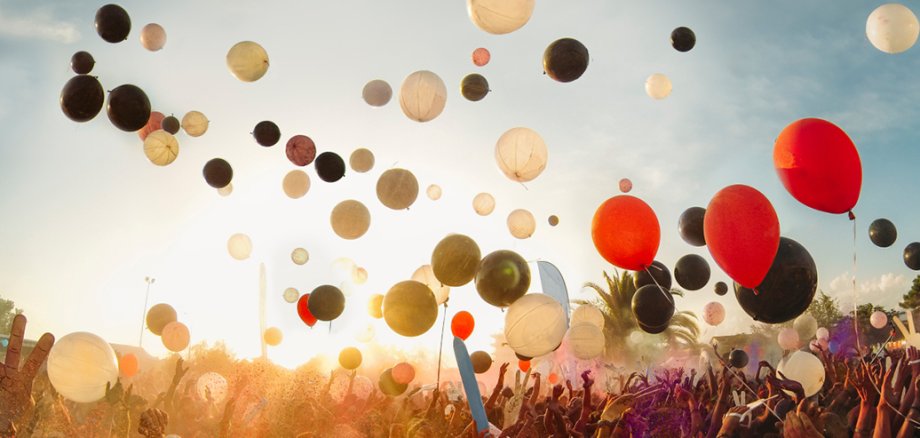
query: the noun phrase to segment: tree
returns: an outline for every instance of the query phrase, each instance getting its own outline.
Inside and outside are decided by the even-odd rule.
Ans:
[[[0,298],[0,334],[9,334],[14,316],[18,314],[22,313],[22,309],[16,308],[13,301],[11,300]]]
[[[873,345],[884,342],[888,339],[889,331],[887,328],[877,329],[871,326],[870,321],[871,314],[877,311],[885,312],[889,319],[897,317],[897,310],[885,310],[882,306],[874,305],[871,302],[857,306],[856,314],[859,330],[863,336],[866,344]],[[853,312],[849,313],[852,317]]]
[[[822,291],[819,291],[819,295],[809,306],[808,311],[817,321],[819,327],[832,328],[843,316],[840,310],[836,299],[830,297]]]
[[[912,310],[920,308],[920,275],[918,275],[913,281],[911,288],[908,293],[902,296],[902,302],[898,304],[902,308]]]

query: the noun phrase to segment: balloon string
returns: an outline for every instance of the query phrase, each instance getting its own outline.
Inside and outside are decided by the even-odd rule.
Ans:
[[[852,265],[853,273],[852,277],[853,299],[854,300],[853,307],[854,307],[853,314],[854,328],[856,339],[857,354],[861,357],[862,356],[862,352],[860,340],[860,335],[858,327],[858,300],[857,275],[857,226],[854,214],[850,212],[850,218],[853,224],[853,261]]]
[[[440,388],[440,378],[442,358],[443,348],[443,342],[446,324],[447,307],[447,303],[445,301],[444,306],[444,312],[442,320],[441,341],[440,341],[438,362],[437,379],[437,384]]]
[[[662,293],[664,297],[672,301],[673,301],[673,297],[670,296],[670,292],[665,290],[657,281],[653,275],[652,275],[647,266],[643,267],[644,271],[649,275],[653,282],[658,288],[661,293]]]

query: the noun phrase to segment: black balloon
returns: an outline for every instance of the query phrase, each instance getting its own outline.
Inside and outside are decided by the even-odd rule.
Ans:
[[[690,51],[695,45],[696,40],[694,32],[690,29],[686,27],[678,27],[671,32],[671,41],[672,45],[677,51],[684,52]]]
[[[781,237],[778,252],[763,282],[754,290],[743,287],[735,282],[735,295],[743,310],[756,321],[774,324],[786,322],[795,318],[807,310],[813,299],[817,285],[817,275],[816,266],[812,257],[802,245],[792,239]]]
[[[913,270],[920,270],[920,242],[913,242],[906,246],[903,256],[906,266]]]
[[[72,78],[66,83],[61,92],[60,103],[62,110],[67,117],[76,122],[85,122],[91,120],[101,111],[104,101],[104,91],[102,86],[95,77],[84,75],[79,75]]]
[[[894,224],[889,219],[880,218],[872,222],[869,228],[869,236],[871,241],[876,245],[883,248],[888,247],[894,244],[897,238],[897,230]]]
[[[678,231],[683,240],[689,244],[695,246],[702,246],[706,245],[703,227],[704,221],[705,209],[700,207],[691,207],[684,211],[679,218]]]
[[[652,334],[659,334],[663,332],[668,328],[668,324],[664,324],[659,326],[650,326],[646,325],[641,322],[637,322],[640,329],[647,333]]]
[[[91,72],[94,66],[95,61],[92,55],[85,51],[78,51],[71,57],[71,67],[74,72],[78,74],[87,74]]]
[[[344,309],[345,303],[345,299],[344,295],[340,289],[334,286],[328,285],[322,285],[313,290],[309,297],[308,304],[309,311],[316,319],[324,321],[331,321],[340,316]]]
[[[533,359],[532,357],[524,356],[517,353],[515,353],[515,356],[520,360],[525,361],[529,361]]]
[[[720,281],[715,284],[715,293],[720,296],[722,296],[726,295],[728,291],[728,287],[726,283]]]
[[[180,122],[175,116],[169,116],[164,118],[161,122],[161,128],[171,134],[175,135],[179,131],[180,127]]]
[[[404,393],[408,389],[408,384],[399,384],[393,379],[392,372],[392,368],[390,368],[381,373],[378,381],[378,385],[381,391],[386,395],[395,397]]]
[[[575,80],[582,76],[586,70],[589,62],[589,56],[587,48],[577,40],[570,38],[562,38],[550,44],[546,49],[544,53],[543,60],[544,70],[549,77],[557,81],[567,83]]]
[[[233,170],[230,164],[226,161],[220,158],[214,158],[206,163],[203,169],[203,174],[206,181],[211,187],[219,189],[228,186],[232,180],[233,174]]]
[[[491,356],[487,353],[483,351],[475,351],[470,355],[470,359],[475,373],[480,374],[484,373],[488,371],[492,364],[492,360]]]
[[[127,12],[120,6],[113,4],[109,4],[100,8],[97,12],[95,18],[95,24],[96,30],[102,39],[110,43],[118,43],[127,39],[131,28],[131,21]]]
[[[728,362],[731,366],[735,368],[743,368],[748,365],[749,359],[747,353],[742,350],[734,349],[729,354]]]
[[[476,102],[483,99],[488,93],[490,91],[488,81],[481,75],[473,73],[464,77],[461,83],[461,94],[468,100]]]
[[[664,264],[658,261],[653,261],[652,265],[643,271],[637,271],[634,276],[634,284],[637,290],[638,289],[646,285],[657,284],[666,290],[670,290],[672,283],[672,279],[670,271]]]
[[[680,286],[688,290],[693,291],[701,289],[709,282],[711,271],[708,262],[701,256],[694,254],[689,254],[680,258],[675,265],[674,272],[674,278]]]
[[[531,281],[531,272],[526,260],[515,252],[507,250],[500,250],[489,254],[480,261],[475,278],[476,289],[483,300],[497,307],[507,307],[527,292]]]
[[[253,135],[258,144],[265,147],[269,147],[275,145],[280,140],[281,134],[279,127],[274,122],[268,121],[261,121],[254,127]]]
[[[314,163],[318,175],[324,182],[335,182],[341,179],[345,173],[345,164],[343,159],[337,154],[333,152],[323,152],[316,157]]]
[[[126,84],[118,87],[110,91],[108,100],[107,113],[110,120],[116,127],[122,130],[130,132],[137,131],[145,126],[150,117],[151,109],[150,101],[144,91],[138,87],[130,84]]]
[[[650,333],[649,329],[656,329],[661,328],[662,332],[669,323],[675,311],[675,305],[673,297],[668,290],[660,288],[654,284],[650,284],[642,287],[637,290],[633,297],[631,305],[633,314],[642,329]]]

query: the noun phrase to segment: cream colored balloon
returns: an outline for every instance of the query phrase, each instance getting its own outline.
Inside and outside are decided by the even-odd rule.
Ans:
[[[806,397],[810,397],[820,391],[823,386],[825,378],[825,370],[821,360],[813,354],[803,351],[795,351],[790,355],[781,360],[776,368],[778,373],[782,373],[786,378],[800,383],[804,390]]]
[[[418,268],[412,275],[411,279],[427,285],[433,292],[437,302],[440,305],[447,301],[450,291],[450,287],[442,284],[436,277],[430,264],[426,264]]]
[[[269,67],[269,61],[267,53],[263,47],[256,43],[251,41],[242,41],[233,46],[228,52],[226,58],[227,65],[233,75],[238,79],[245,82],[253,82],[263,77]]]
[[[290,303],[294,303],[298,301],[300,296],[298,290],[292,287],[288,287],[283,293],[283,297],[286,302]]]
[[[605,324],[604,316],[598,308],[590,304],[582,304],[573,311],[570,324],[572,326],[583,323],[587,323],[595,325],[600,329],[603,329]]]
[[[352,282],[357,285],[361,285],[366,283],[368,279],[368,273],[366,269],[362,267],[358,267],[360,268],[355,269],[352,276]]]
[[[890,3],[879,6],[869,16],[866,23],[866,34],[870,42],[880,51],[891,54],[901,53],[911,48],[916,42],[920,33],[920,24],[915,14],[906,6],[896,3]]]
[[[155,23],[150,23],[143,27],[140,34],[140,42],[144,48],[150,51],[156,51],[160,50],[165,46],[167,39],[166,33],[163,27]]]
[[[369,343],[375,336],[375,329],[372,324],[368,323],[366,326],[355,334],[355,338],[358,342],[365,343]]]
[[[807,341],[814,337],[818,328],[818,323],[814,316],[809,313],[805,313],[794,319],[793,327],[801,340]]]
[[[559,346],[567,331],[565,314],[561,305],[554,299],[544,294],[526,294],[510,305],[506,313],[504,330],[506,339],[510,348],[520,355],[530,357],[537,357],[549,353]]]
[[[432,184],[427,188],[426,193],[430,200],[439,200],[442,195],[442,191],[441,187],[435,184]]]
[[[242,233],[238,233],[231,236],[228,241],[227,246],[229,254],[236,260],[244,260],[250,257],[252,250],[252,243],[250,237]]]
[[[548,155],[547,145],[538,133],[528,128],[518,127],[506,131],[499,139],[495,147],[495,158],[499,167],[505,175],[513,181],[522,182],[531,181],[540,175],[547,165]]]
[[[658,100],[666,98],[672,92],[672,86],[671,82],[667,76],[659,72],[648,77],[645,84],[646,93],[651,97]]]
[[[573,353],[578,359],[587,360],[593,359],[603,354],[606,343],[603,331],[594,324],[586,322],[574,324],[569,328],[567,335],[568,339],[568,344]]]
[[[522,239],[526,239],[532,236],[535,230],[536,222],[534,216],[529,211],[522,209],[516,209],[510,213],[507,219],[507,225],[510,232],[515,238]]]
[[[292,170],[286,174],[283,180],[282,187],[285,194],[292,199],[297,199],[302,197],[310,190],[310,180],[308,174],[301,170]]]
[[[473,207],[475,212],[481,216],[487,216],[493,212],[495,207],[495,199],[491,194],[487,193],[479,193],[474,197],[473,202]]]
[[[358,173],[365,173],[371,170],[375,163],[375,159],[374,155],[370,150],[363,148],[359,148],[352,152],[349,161],[351,168]]]
[[[478,28],[492,34],[507,34],[523,27],[531,18],[535,4],[535,0],[467,0],[467,8],[470,19]]]
[[[708,324],[713,326],[717,326],[723,322],[725,317],[725,311],[724,306],[717,302],[710,302],[704,306],[703,313],[703,320]]]
[[[777,342],[782,349],[787,350],[794,350],[798,349],[800,344],[800,340],[798,332],[793,328],[786,327],[786,328],[781,329],[777,336]]]
[[[309,253],[303,248],[298,247],[292,251],[291,256],[292,262],[298,265],[302,265],[306,264],[309,260]]]
[[[184,324],[178,321],[173,321],[165,326],[161,334],[161,339],[164,346],[169,350],[173,352],[179,352],[186,349],[190,342],[190,333],[188,327]]]
[[[445,107],[447,96],[446,86],[441,78],[433,72],[422,70],[410,74],[403,82],[400,92],[400,105],[406,117],[419,122],[427,122],[439,116]]]
[[[381,107],[387,104],[390,100],[392,96],[392,89],[386,81],[377,79],[369,82],[365,85],[362,91],[362,96],[366,103],[375,107]]]
[[[198,111],[190,111],[184,115],[181,122],[181,126],[190,137],[198,137],[204,134],[208,129],[209,121],[204,114]]]
[[[379,177],[376,187],[377,198],[387,207],[394,210],[401,210],[409,208],[417,199],[419,188],[418,182],[415,176],[409,170],[398,168],[394,168],[386,171]]]
[[[354,200],[347,200],[339,203],[333,210],[330,217],[330,221],[334,232],[343,239],[352,240],[359,238],[365,234],[369,228],[371,219],[369,211],[361,202]]]
[[[150,133],[144,141],[144,152],[150,162],[159,166],[165,166],[170,164],[176,159],[179,152],[179,145],[177,139],[171,134],[161,129]]]
[[[104,397],[106,392],[106,384],[115,385],[119,372],[116,354],[110,345],[103,339],[95,334],[84,332],[75,332],[58,339],[50,351],[47,358],[47,372],[51,383],[57,392],[69,400],[80,403],[89,403],[97,401]]]
[[[233,187],[232,183],[230,183],[226,186],[218,189],[216,189],[219,195],[223,197],[226,197],[233,193]]]

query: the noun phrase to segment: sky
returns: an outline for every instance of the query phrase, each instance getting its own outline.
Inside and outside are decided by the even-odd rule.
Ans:
[[[573,298],[591,298],[581,285],[615,269],[595,251],[590,236],[591,217],[604,200],[618,194],[617,181],[630,177],[636,195],[655,209],[663,233],[657,258],[670,266],[689,252],[706,256],[715,272],[709,285],[677,301],[677,309],[699,312],[710,300],[724,304],[728,315],[722,326],[704,328],[704,337],[748,330],[752,322],[730,294],[720,298],[711,291],[715,281],[729,281],[705,250],[683,243],[677,232],[677,217],[689,206],[705,206],[720,188],[739,183],[755,186],[771,200],[780,218],[782,235],[803,243],[818,264],[819,286],[846,307],[858,301],[894,307],[915,276],[902,262],[901,250],[920,237],[920,192],[914,188],[920,152],[916,146],[918,48],[894,56],[877,51],[865,37],[865,21],[877,3],[785,0],[755,3],[582,0],[578,2],[538,1],[529,23],[509,35],[491,35],[473,26],[463,1],[277,1],[258,6],[250,2],[124,2],[133,24],[127,41],[109,45],[94,32],[93,17],[102,3],[0,0],[0,261],[0,294],[23,308],[30,321],[27,337],[89,330],[114,343],[138,344],[147,276],[154,277],[149,303],[169,302],[191,330],[192,342],[223,340],[243,358],[258,355],[258,271],[263,262],[268,272],[267,324],[281,328],[286,338],[269,356],[290,367],[319,354],[334,354],[371,323],[378,342],[407,350],[437,347],[439,324],[419,338],[400,337],[366,315],[366,298],[410,277],[447,233],[464,233],[476,239],[484,253],[511,248],[529,261],[548,260],[560,267]],[[863,184],[854,222],[801,205],[784,190],[772,166],[773,141],[785,125],[803,117],[822,117],[842,127],[856,143],[863,164]],[[77,50],[87,50],[97,59],[93,72],[107,90],[129,82],[145,90],[155,110],[180,117],[191,109],[203,112],[212,123],[204,137],[193,138],[179,132],[179,159],[164,168],[148,163],[137,135],[116,130],[103,112],[87,124],[71,122],[59,109],[60,90],[70,77],[69,58]],[[311,191],[298,201],[286,198],[280,180],[293,168],[280,145],[263,149],[249,134],[262,119],[278,123],[284,140],[299,133],[313,138],[319,150],[347,156],[360,146],[374,151],[377,166],[366,175],[349,171],[340,183],[323,183],[310,165]],[[446,82],[449,94],[444,112],[432,122],[418,123],[403,115],[396,97],[384,108],[369,107],[360,97],[367,81],[383,78],[397,91],[404,78],[416,70],[432,70]],[[505,178],[494,161],[494,144],[503,132],[520,125],[538,131],[549,147],[548,167],[539,178],[523,186]],[[331,326],[305,327],[281,296],[287,286],[306,292],[320,284],[343,284],[348,295],[345,314]],[[552,41],[565,37],[577,38],[590,50],[590,65],[580,80],[560,84],[542,74],[542,52]],[[470,285],[452,290],[447,316],[465,308],[477,317],[470,349],[487,349],[503,325],[503,312],[482,302]],[[375,199],[376,177],[392,166],[411,170],[423,191],[409,211],[390,211]],[[231,75],[224,62],[228,49],[244,39],[258,42],[269,52],[270,68],[260,81],[245,84]],[[346,242],[333,234],[328,220],[332,206],[345,199],[360,199],[372,212],[371,230],[359,240]],[[201,178],[203,163],[219,156],[234,166],[233,194],[223,198]],[[875,248],[867,238],[868,223],[883,216],[898,225],[899,239],[890,249]],[[536,233],[526,241],[511,237],[504,219],[517,208],[529,209],[537,219]],[[468,102],[459,93],[460,80],[471,72],[486,76],[492,92],[480,102]],[[163,51],[149,52],[140,46],[139,31],[147,22],[163,25],[169,38]],[[227,254],[226,241],[233,233],[249,234],[255,247],[249,260],[236,261]],[[694,50],[680,54],[669,45],[670,31],[679,25],[693,28],[698,40]],[[663,72],[673,83],[672,95],[655,101],[644,93],[645,78]],[[368,271],[368,282],[356,286],[334,262],[344,256]],[[484,218],[473,213],[471,201],[478,192],[491,192],[498,202],[494,213]],[[471,54],[478,46],[490,49],[493,60],[483,68],[472,65]],[[304,267],[291,264],[289,252],[298,246],[309,250],[310,260]],[[155,355],[167,352],[148,331],[142,344]],[[433,202],[422,193],[430,183],[443,187],[443,198]],[[561,219],[555,228],[545,222],[552,213]]]

